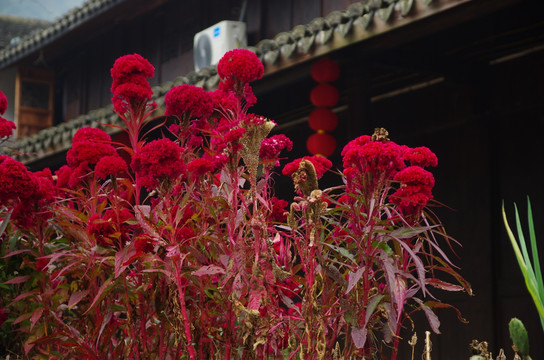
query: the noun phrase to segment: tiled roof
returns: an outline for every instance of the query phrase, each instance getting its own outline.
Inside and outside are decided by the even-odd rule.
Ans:
[[[298,25],[288,32],[282,32],[272,39],[262,40],[254,47],[248,48],[256,53],[265,66],[265,76],[293,64],[349,45],[401,26],[418,19],[424,18],[471,0],[388,0],[366,0],[353,4],[343,11],[335,11],[324,18],[317,18],[305,25]],[[30,137],[17,141],[13,147],[23,155],[16,156],[22,162],[29,163],[70,148],[73,134],[80,128],[86,126],[102,127],[107,131],[113,130],[100,124],[118,124],[119,119],[110,106],[80,116],[75,119],[42,131]],[[193,84],[209,90],[216,88],[219,81],[215,67],[212,66],[176,79],[153,88],[154,99],[161,109],[164,104],[164,95],[173,86],[181,84]],[[117,0],[96,0],[97,3],[111,3]]]
[[[9,45],[10,43],[20,41],[21,37],[26,35],[33,30],[43,28],[51,23],[50,22],[41,20],[24,18],[15,16],[3,15],[0,14],[0,49],[2,49]]]
[[[127,0],[88,0],[80,6],[73,9],[49,25],[35,30],[23,37],[16,43],[0,49],[0,69],[5,67],[32,52],[39,49],[55,40],[88,20],[109,9],[113,6]]]

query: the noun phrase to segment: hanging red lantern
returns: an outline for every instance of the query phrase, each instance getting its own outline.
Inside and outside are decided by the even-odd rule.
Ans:
[[[306,146],[308,151],[313,155],[321,155],[326,157],[331,156],[334,152],[336,148],[336,142],[335,138],[331,135],[322,131],[313,134],[307,139]]]
[[[311,70],[311,75],[314,80],[319,83],[329,82],[333,82],[337,80],[340,74],[340,69],[337,63],[327,58],[323,58],[312,65]]]
[[[317,107],[334,107],[338,103],[339,99],[339,91],[333,86],[327,83],[322,83],[312,88],[310,95],[310,99],[313,105]]]
[[[308,120],[309,126],[315,131],[323,130],[327,132],[331,132],[337,127],[338,123],[338,117],[330,108],[321,107],[317,108],[310,113]]]

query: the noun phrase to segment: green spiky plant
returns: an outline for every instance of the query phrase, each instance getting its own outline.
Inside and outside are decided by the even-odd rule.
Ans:
[[[516,257],[524,278],[528,290],[534,302],[540,317],[542,328],[544,332],[544,284],[539,260],[536,237],[535,233],[530,201],[527,197],[527,217],[529,233],[529,242],[531,249],[532,256],[529,255],[527,243],[524,236],[521,224],[519,213],[516,205],[514,202],[516,225],[519,241],[517,240],[508,223],[503,202],[502,211],[503,217],[506,229],[515,253]]]

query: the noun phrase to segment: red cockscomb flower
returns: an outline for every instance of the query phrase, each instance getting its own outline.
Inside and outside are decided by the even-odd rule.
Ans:
[[[282,171],[282,175],[290,176],[296,172],[299,168],[301,161],[304,160],[311,162],[315,169],[316,173],[318,179],[322,177],[332,166],[332,162],[326,158],[321,156],[305,156],[305,157],[297,159],[285,165]]]
[[[133,157],[131,164],[132,169],[136,173],[139,185],[144,186],[151,189],[157,186],[161,180],[168,179],[174,179],[181,175],[185,169],[185,165],[180,156],[182,150],[179,145],[169,139],[164,138],[152,141],[143,146]]]
[[[115,177],[128,171],[127,163],[118,155],[110,155],[102,158],[98,161],[95,167],[95,176],[100,179],[106,180],[110,176]]]
[[[188,171],[191,175],[194,180],[206,174],[210,173],[214,170],[214,166],[210,159],[204,158],[197,158],[188,163],[187,168]]]
[[[8,107],[8,103],[7,98],[3,92],[1,90],[0,93],[0,115],[3,115],[6,111]]]
[[[126,82],[132,75],[139,75],[145,78],[150,78],[154,76],[154,68],[149,61],[138,54],[131,54],[120,57],[115,61],[113,66],[110,72],[114,82],[117,82],[118,84]]]
[[[226,53],[220,60],[217,67],[217,72],[220,78],[223,80],[230,78],[243,83],[247,83],[261,78],[264,72],[264,66],[255,54],[249,50],[245,49],[235,49]]]
[[[287,215],[288,211],[286,209],[289,204],[286,200],[280,199],[276,197],[273,197],[270,199],[272,207],[272,212],[270,216],[270,220],[276,222],[285,222],[287,219]]]
[[[113,80],[111,91],[113,94],[112,101],[115,110],[118,114],[122,114],[130,110],[137,111],[136,109],[142,109],[152,97],[152,90],[149,83],[146,79],[154,76],[154,67],[144,58],[138,54],[133,54],[120,57],[115,62],[110,72]]]
[[[279,134],[264,139],[261,144],[259,155],[262,161],[275,161],[275,166],[279,166],[279,162],[278,159],[281,152],[283,150],[291,151],[293,146],[292,141],[286,136],[282,134]]]
[[[225,91],[221,89],[218,89],[209,93],[213,101],[214,105],[214,109],[224,116],[228,116],[229,113],[238,114],[241,109],[240,102],[236,96],[230,91]]]
[[[129,110],[129,106],[133,104],[140,103],[146,103],[147,101],[152,99],[153,92],[148,82],[145,80],[145,84],[131,83],[129,82],[118,85],[115,89],[113,94],[112,101],[114,108],[117,113],[124,113]]]
[[[82,163],[88,163],[90,166],[96,164],[102,157],[116,155],[117,153],[115,149],[111,144],[111,137],[104,131],[97,128],[86,127],[78,130],[74,135],[72,147],[67,154],[67,164],[73,169],[78,167]]]
[[[409,148],[404,154],[404,159],[410,163],[410,165],[414,166],[429,167],[429,166],[433,167],[437,166],[438,162],[437,156],[427,147],[418,147],[414,148]]]
[[[6,155],[0,155],[0,204],[4,205],[10,200],[21,198],[30,198],[34,193],[37,185],[33,175],[26,168],[22,163]]]
[[[199,87],[187,84],[183,84],[172,88],[165,96],[165,116],[176,116],[181,119],[186,115],[190,118],[198,118],[210,116],[213,112],[214,103],[210,93]]]
[[[16,128],[16,124],[12,121],[10,121],[0,116],[0,138],[6,138],[11,136]]]
[[[63,165],[63,166],[56,171],[55,170],[56,180],[56,186],[59,188],[67,188],[70,178],[72,171],[72,169],[67,165]]]

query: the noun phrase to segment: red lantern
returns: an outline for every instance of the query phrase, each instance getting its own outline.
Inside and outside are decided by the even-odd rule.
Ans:
[[[306,146],[309,152],[313,155],[331,156],[334,152],[336,148],[336,141],[333,136],[322,131],[313,134],[307,139]]]
[[[339,91],[333,86],[327,83],[322,83],[312,88],[310,95],[310,99],[313,105],[317,107],[334,107],[338,103],[339,99]]]
[[[336,128],[338,124],[338,118],[336,114],[332,110],[328,108],[320,107],[322,108],[317,108],[310,113],[308,121],[311,128],[315,131],[324,130],[322,131],[331,132]]]
[[[312,65],[311,70],[311,75],[314,80],[319,83],[329,82],[333,82],[337,80],[340,73],[340,69],[337,63],[327,58],[323,58]]]

